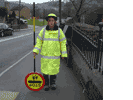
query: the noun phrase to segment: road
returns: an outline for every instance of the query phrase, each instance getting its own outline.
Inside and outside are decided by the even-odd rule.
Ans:
[[[25,30],[21,30],[20,32],[14,32],[14,36],[0,37],[0,92],[1,96],[0,98],[4,98],[4,99],[5,100],[6,96],[8,98],[12,98],[12,100],[55,100],[87,100],[83,93],[82,92],[82,87],[78,84],[78,80],[76,78],[73,74],[71,70],[66,67],[66,64],[64,60],[61,60],[61,64],[60,71],[57,78],[57,89],[54,91],[44,91],[43,89],[37,92],[31,91],[26,87],[24,82],[25,76],[29,73],[33,71],[33,60],[34,62],[33,55],[32,51],[33,49],[33,29],[29,29]],[[40,68],[41,65],[40,64],[41,55],[37,55],[36,60],[36,71],[42,74]],[[44,26],[36,28],[35,32],[37,38],[37,36],[39,32],[43,27]],[[12,97],[10,94],[6,94],[5,96],[4,92],[7,93],[12,93]]]

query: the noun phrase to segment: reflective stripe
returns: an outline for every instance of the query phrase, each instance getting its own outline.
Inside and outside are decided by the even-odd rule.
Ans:
[[[44,40],[46,28],[46,27],[45,25],[43,33],[43,37],[42,40]]]
[[[44,28],[43,36],[43,38],[44,36],[43,41],[47,40],[45,41],[59,41],[60,32],[60,28],[58,28],[58,39],[49,38],[45,38],[45,30]]]
[[[42,58],[51,59],[59,59],[61,57],[59,56],[42,56]]]
[[[59,39],[48,38],[45,38],[45,32],[46,28],[45,30],[46,26],[44,29],[43,36],[43,38],[44,36],[43,41],[47,40],[45,41],[59,41]],[[58,37],[59,38],[59,34]]]
[[[67,52],[67,51],[63,51],[62,54],[68,53]]]
[[[33,48],[39,50],[41,50],[37,47]]]
[[[38,38],[41,40],[43,40],[42,37],[41,38],[38,34]]]
[[[62,41],[66,39],[65,37],[60,40],[61,41]]]
[[[64,35],[65,34],[68,27],[68,25],[65,25],[64,29],[63,30]]]
[[[58,39],[60,42],[60,28],[58,28]]]
[[[45,38],[42,40],[51,41],[60,41],[57,39],[53,39],[49,38]]]
[[[60,40],[59,38],[60,36],[60,28],[58,28],[58,39],[49,38],[45,38],[45,29],[44,27],[43,37],[43,41],[46,41],[44,40],[49,41],[62,41],[66,39],[65,37]],[[66,26],[68,27],[67,24]],[[40,38],[39,37],[39,39],[40,39]]]

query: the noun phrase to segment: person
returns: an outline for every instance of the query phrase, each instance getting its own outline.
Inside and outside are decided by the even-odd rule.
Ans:
[[[65,36],[62,30],[63,29],[61,29],[56,25],[57,17],[55,14],[52,13],[50,14],[46,17],[46,21],[48,22],[48,25],[39,32],[41,33],[39,33],[36,41],[37,41],[34,49],[33,50],[34,57],[35,56],[39,54],[39,50],[41,50],[41,52],[40,54],[42,55],[41,60],[41,71],[43,74],[45,80],[45,84],[44,88],[46,92],[47,91],[51,88],[53,90],[55,90],[57,87],[55,83],[57,78],[57,74],[59,73],[60,65],[60,56],[61,56],[63,60],[65,56],[66,58],[67,56],[66,41],[67,41]],[[49,85],[50,82],[50,87]]]

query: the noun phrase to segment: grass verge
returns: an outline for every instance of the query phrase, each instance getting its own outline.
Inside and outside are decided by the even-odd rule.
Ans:
[[[43,21],[35,20],[35,25],[37,26],[41,26],[47,25],[47,21],[45,19],[44,21],[44,25],[43,25]],[[33,19],[28,20],[29,19],[25,19],[23,20],[27,20],[28,23],[26,24],[30,25],[33,25]]]

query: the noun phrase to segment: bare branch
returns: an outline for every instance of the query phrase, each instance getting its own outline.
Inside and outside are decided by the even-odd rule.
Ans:
[[[76,13],[76,16],[78,14],[82,6],[83,2],[83,0],[81,0],[80,5]]]
[[[70,0],[75,8],[77,12],[77,7],[75,6],[74,1]]]
[[[79,16],[85,13],[86,13],[87,10],[85,10],[85,11],[80,13]]]

